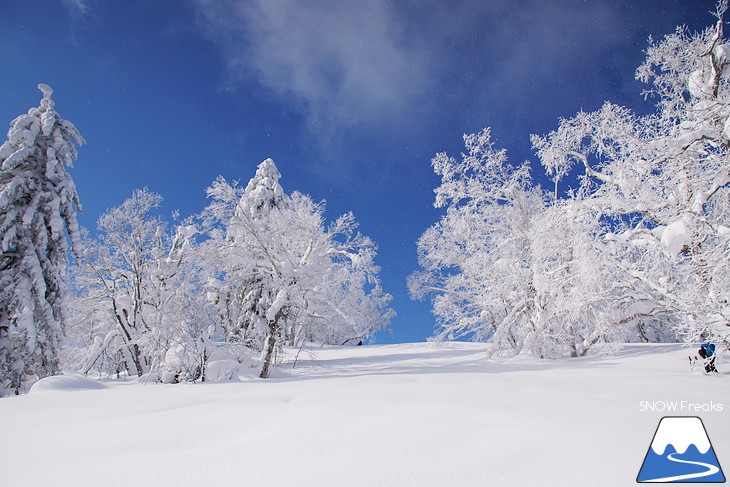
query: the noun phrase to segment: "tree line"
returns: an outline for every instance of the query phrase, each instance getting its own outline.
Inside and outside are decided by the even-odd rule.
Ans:
[[[466,151],[457,159],[442,152],[431,161],[442,182],[436,191],[436,207],[446,208],[442,219],[423,234],[418,243],[420,270],[408,279],[413,297],[431,296],[439,327],[437,337],[447,339],[466,337],[493,342],[493,354],[529,353],[541,357],[582,356],[597,344],[616,341],[711,340],[730,346],[730,158],[730,44],[725,43],[723,30],[727,1],[718,2],[715,25],[695,34],[681,27],[658,42],[650,41],[646,59],[636,72],[636,78],[650,85],[644,95],[657,101],[655,112],[642,116],[607,101],[599,110],[560,120],[558,128],[544,136],[530,137],[541,166],[555,185],[545,190],[532,181],[530,163],[515,164],[492,142],[489,129],[464,137]]]
[[[681,28],[650,45],[635,77],[650,86],[644,94],[656,101],[654,112],[641,116],[607,101],[599,110],[564,119],[548,135],[531,135],[532,146],[553,187],[543,188],[533,180],[531,162],[514,164],[492,140],[489,128],[464,136],[465,150],[458,159],[441,152],[432,159],[433,170],[441,177],[434,205],[445,210],[442,217],[418,239],[419,269],[408,278],[413,298],[431,298],[437,323],[435,339],[490,341],[493,355],[527,353],[540,357],[583,356],[599,344],[628,341],[711,340],[730,346],[730,54],[723,32],[726,0],[717,4],[715,24],[698,33]],[[50,87],[41,83],[42,103],[14,120],[0,154],[0,395],[20,392],[25,381],[60,373],[62,362],[82,372],[150,376],[165,382],[205,380],[211,375],[233,376],[241,366],[267,378],[283,347],[318,343],[344,345],[361,343],[391,321],[390,296],[381,289],[374,242],[357,232],[357,222],[349,213],[327,223],[323,205],[296,191],[286,195],[279,182],[281,176],[273,160],[263,160],[245,188],[218,177],[207,190],[211,202],[204,210],[173,225],[156,215],[162,197],[146,189],[137,189],[128,200],[100,216],[95,234],[78,227],[79,198],[69,171],[84,140],[74,126],[56,113]]]
[[[265,379],[284,346],[300,347],[310,343],[343,345],[360,344],[388,324],[395,313],[388,307],[391,297],[381,289],[374,242],[357,231],[358,224],[351,212],[327,223],[323,205],[298,192],[286,194],[279,183],[280,173],[271,158],[262,162],[245,189],[218,177],[207,190],[211,203],[200,213],[171,226],[156,214],[162,196],[143,188],[135,191],[129,199],[99,217],[95,234],[79,228],[75,215],[81,204],[68,171],[77,155],[76,147],[85,142],[74,126],[56,113],[49,86],[41,84],[42,104],[12,121],[7,141],[0,147],[0,235],[3,243],[0,264],[0,394],[19,393],[25,382],[60,373],[62,363],[83,373],[122,374],[169,382],[205,380],[213,364],[215,377],[236,375],[239,368],[250,368]],[[68,266],[70,253],[75,265]]]

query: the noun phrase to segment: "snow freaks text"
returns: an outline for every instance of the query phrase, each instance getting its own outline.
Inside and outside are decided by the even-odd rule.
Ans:
[[[681,400],[674,400],[670,401],[664,400],[656,401],[639,401],[639,411],[642,412],[678,413],[687,414],[705,412],[724,412],[724,404],[718,403],[712,401],[704,403],[698,403]]]

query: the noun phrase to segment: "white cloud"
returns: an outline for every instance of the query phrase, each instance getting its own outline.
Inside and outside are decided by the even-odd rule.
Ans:
[[[395,112],[411,103],[427,90],[426,61],[408,37],[384,0],[369,0],[365,2],[353,2],[338,0],[284,1],[258,0],[242,1],[196,0],[196,4],[206,20],[206,33],[223,48],[232,75],[238,77],[255,77],[262,84],[305,110],[309,123],[318,131],[333,132],[338,128],[370,123],[387,114]]]

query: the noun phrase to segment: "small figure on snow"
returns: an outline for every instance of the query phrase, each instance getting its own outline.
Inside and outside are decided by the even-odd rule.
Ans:
[[[706,373],[714,372],[718,374],[715,364],[715,345],[711,343],[703,343],[697,353],[703,360],[704,369]],[[690,362],[693,369],[695,364],[700,360],[696,355],[693,360],[690,356]]]
[[[706,343],[701,345],[700,349],[698,350],[698,354],[703,358],[704,362],[704,368],[707,373],[712,372],[718,373],[718,372],[715,366],[715,345],[711,343]]]

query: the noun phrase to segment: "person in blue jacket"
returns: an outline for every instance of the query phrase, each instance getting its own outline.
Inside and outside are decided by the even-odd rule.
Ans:
[[[705,371],[708,373],[713,372],[718,373],[718,372],[715,366],[715,345],[711,343],[703,343],[698,351],[698,355],[703,358]]]

